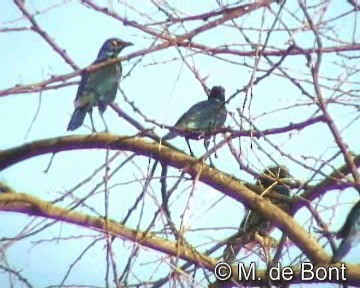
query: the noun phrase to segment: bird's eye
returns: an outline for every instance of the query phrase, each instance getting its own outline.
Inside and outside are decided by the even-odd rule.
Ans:
[[[120,45],[120,43],[118,41],[114,40],[112,42],[113,47],[114,45],[115,47]]]

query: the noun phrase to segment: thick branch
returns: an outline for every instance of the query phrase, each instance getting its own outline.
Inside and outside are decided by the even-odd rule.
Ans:
[[[216,264],[216,260],[212,259],[197,252],[193,249],[188,247],[179,247],[177,243],[173,243],[164,239],[157,237],[151,233],[146,233],[131,229],[110,220],[106,225],[105,219],[84,214],[65,209],[44,201],[32,196],[22,193],[13,193],[13,191],[6,193],[0,194],[0,210],[23,213],[33,216],[38,216],[57,220],[100,231],[106,232],[107,228],[109,233],[132,241],[155,250],[174,256],[178,256],[187,261],[198,264],[210,269]]]
[[[98,134],[86,136],[75,136],[61,137],[37,141],[7,150],[0,151],[0,169],[6,168],[19,162],[42,154],[81,149],[107,149],[126,150],[158,160],[175,168],[182,169],[195,178],[199,175],[199,180],[232,198],[243,203],[246,206],[257,211],[289,236],[309,258],[313,263],[327,263],[331,260],[314,238],[309,235],[293,218],[276,206],[270,203],[249,189],[238,180],[219,171],[211,168],[198,160],[160,144],[155,142],[151,143],[140,138],[132,137],[116,136],[109,134]]]
[[[150,232],[146,233],[125,227],[125,226],[110,220],[106,223],[105,219],[64,209],[53,204],[23,193],[18,193],[0,182],[0,185],[3,189],[0,195],[0,211],[4,211],[15,212],[52,219],[80,226],[85,228],[112,234],[137,243],[140,245],[162,252],[175,257],[179,257],[184,260],[203,267],[209,270],[213,271],[217,261],[196,251],[192,247],[180,246],[178,242],[174,243],[156,236]],[[348,280],[348,284],[358,285],[360,281],[360,270],[358,265],[347,265],[346,276]],[[261,280],[253,283],[262,284],[268,283],[267,271],[257,269],[256,274]],[[300,276],[301,272],[297,266],[290,267],[294,272],[294,278],[292,283],[304,283]],[[234,279],[238,279],[237,270],[234,264],[233,269]],[[319,281],[315,279],[307,283],[315,283]],[[331,282],[337,282],[335,276]],[[228,287],[231,283],[228,284],[221,287]],[[323,267],[330,267],[324,264]]]

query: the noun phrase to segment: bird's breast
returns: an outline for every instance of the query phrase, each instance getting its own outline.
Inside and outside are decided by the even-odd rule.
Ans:
[[[109,93],[110,91],[114,91],[115,88],[116,90],[119,82],[119,78],[121,77],[121,69],[116,67],[118,66],[116,65],[112,65],[108,67],[103,67],[105,68],[98,72],[100,73],[99,74],[97,78],[96,85],[98,87],[98,91],[102,94],[103,93]]]

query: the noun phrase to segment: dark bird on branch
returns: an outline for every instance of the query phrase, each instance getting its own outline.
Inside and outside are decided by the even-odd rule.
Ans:
[[[227,111],[225,105],[225,89],[220,86],[214,86],[211,90],[208,96],[208,100],[202,101],[194,105],[186,112],[179,119],[174,126],[175,129],[171,131],[162,138],[165,140],[169,140],[179,136],[184,136],[190,151],[191,156],[195,156],[190,146],[189,139],[198,140],[203,136],[205,149],[208,150],[209,140],[210,136],[205,135],[210,134],[214,131],[224,126],[227,116]]]
[[[248,210],[239,227],[239,231],[229,242],[224,251],[224,260],[231,264],[234,261],[241,248],[249,242],[253,242],[257,234],[263,237],[267,237],[273,227],[272,226],[269,220],[265,219],[255,211]],[[291,176],[287,167],[283,166],[272,166],[265,169],[262,174],[257,177],[256,185],[260,188],[265,189],[266,193],[271,191],[283,196],[290,197],[290,188],[285,184],[283,182],[290,179]],[[279,199],[270,198],[271,202],[276,205],[286,204]]]
[[[83,73],[81,79],[74,103],[75,109],[67,128],[68,131],[75,130],[83,124],[86,114],[89,112],[93,131],[95,131],[92,115],[92,110],[94,106],[97,106],[107,132],[108,130],[103,114],[109,104],[114,101],[121,76],[122,76],[122,67],[120,61],[100,68],[92,72],[87,72]],[[92,64],[97,64],[112,59],[116,59],[119,53],[126,47],[127,47],[133,44],[117,38],[112,38],[105,41],[100,50],[96,59]]]
[[[341,229],[336,233],[337,237],[343,239],[339,247],[335,252],[333,256],[332,262],[334,263],[339,261],[343,259],[347,255],[351,249],[360,243],[360,199],[355,206],[351,210],[347,217],[345,222]]]

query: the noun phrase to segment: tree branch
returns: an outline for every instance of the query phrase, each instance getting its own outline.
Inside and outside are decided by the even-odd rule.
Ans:
[[[64,151],[83,149],[106,149],[127,150],[145,156],[149,157],[176,168],[181,169],[193,177],[200,175],[199,180],[232,198],[243,203],[245,206],[258,212],[267,219],[271,221],[273,225],[284,231],[314,263],[327,263],[331,260],[314,238],[310,235],[290,216],[275,205],[264,199],[245,186],[242,182],[218,170],[211,168],[198,160],[160,144],[155,142],[151,143],[137,137],[132,137],[116,136],[104,133],[95,135],[83,136],[73,136],[53,138],[49,139],[36,141],[17,147],[6,150],[0,151],[0,169],[4,169],[21,161],[43,154]]]

